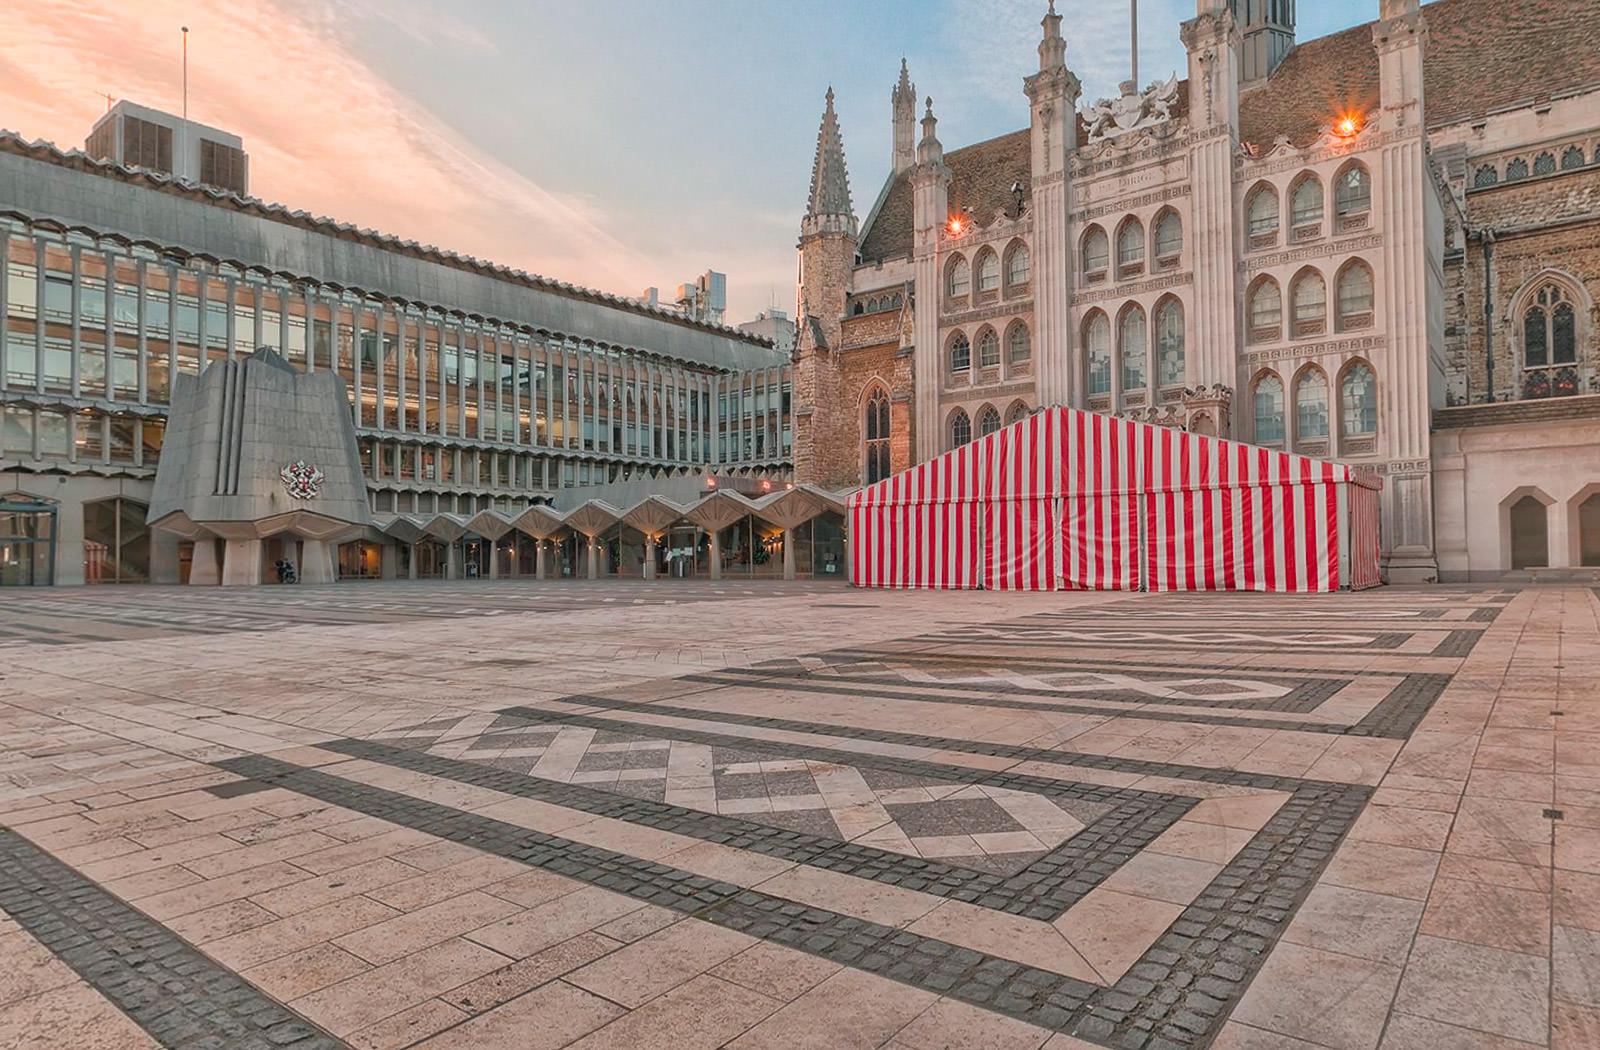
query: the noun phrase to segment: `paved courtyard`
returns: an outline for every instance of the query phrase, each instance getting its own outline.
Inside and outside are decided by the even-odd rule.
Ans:
[[[831,583],[549,583],[481,581],[232,590],[109,588],[0,595],[0,1048],[318,1048],[984,1050],[1213,1047],[1234,1050],[1594,1050],[1600,1038],[1600,601],[1585,588],[1396,588],[1327,597],[859,592]]]

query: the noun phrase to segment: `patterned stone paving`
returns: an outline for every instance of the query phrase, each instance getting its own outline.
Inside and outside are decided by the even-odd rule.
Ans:
[[[0,1046],[467,1048],[798,1047],[1303,1050],[1600,1047],[1600,681],[1600,596],[1580,588],[1426,588],[1331,596],[908,594],[801,585],[474,582],[192,592],[130,588],[29,595],[0,612],[0,911]]]

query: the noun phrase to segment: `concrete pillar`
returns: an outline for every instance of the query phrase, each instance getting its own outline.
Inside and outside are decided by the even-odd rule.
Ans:
[[[383,544],[380,549],[380,578],[384,580],[392,580],[398,577],[398,544],[389,542]]]
[[[709,544],[710,578],[714,581],[721,580],[722,576],[720,537],[720,530],[712,529],[708,531]]]
[[[408,570],[407,578],[411,580],[418,579],[417,544],[413,542],[407,545],[409,549]]]
[[[488,576],[491,579],[498,579],[499,576],[498,541],[486,541],[490,554]]]
[[[598,564],[599,552],[597,551],[594,537],[589,537],[587,549],[587,578],[593,580],[598,578]]]
[[[334,545],[326,540],[307,539],[302,540],[301,549],[301,564],[298,568],[299,581],[304,584],[329,584],[337,581]]]
[[[655,536],[648,534],[645,535],[643,578],[647,580],[652,580],[656,578],[656,548],[657,540]]]
[[[151,530],[151,548],[150,581],[154,584],[176,584],[180,582],[180,538],[174,533],[159,528]]]
[[[539,539],[536,543],[536,553],[535,576],[536,580],[544,580],[546,577],[546,553],[547,541]]]
[[[796,553],[795,549],[796,537],[793,529],[785,529],[783,535],[783,579],[793,581],[796,577]]]
[[[190,585],[207,586],[218,585],[221,581],[221,572],[216,550],[216,541],[211,536],[204,536],[194,541],[189,581]]]
[[[260,585],[263,581],[263,545],[261,539],[230,539],[225,541],[220,581],[223,586]]]
[[[446,579],[455,580],[462,577],[462,554],[459,542],[452,541],[447,546],[447,570]]]
[[[56,557],[54,580],[55,585],[80,585],[86,583],[83,503],[78,500],[62,499],[55,516],[56,534]]]

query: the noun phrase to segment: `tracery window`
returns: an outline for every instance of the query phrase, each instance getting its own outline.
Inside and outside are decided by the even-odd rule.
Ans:
[[[1110,323],[1105,314],[1096,312],[1087,323],[1085,332],[1086,362],[1087,369],[1086,388],[1089,395],[1110,393],[1111,387],[1111,338]]]
[[[1527,178],[1529,174],[1529,167],[1527,161],[1523,158],[1516,158],[1508,163],[1506,170],[1506,181],[1513,181]]]
[[[1560,285],[1550,284],[1541,288],[1524,312],[1523,323],[1524,365],[1529,368],[1575,364],[1577,359],[1576,314],[1572,302]]]
[[[961,372],[969,369],[971,364],[971,353],[969,341],[963,333],[957,332],[951,339],[949,346],[949,356],[950,368],[952,372]]]
[[[1329,436],[1328,384],[1326,375],[1319,369],[1312,367],[1302,373],[1295,383],[1295,436],[1297,441],[1313,441],[1325,439]]]
[[[1274,374],[1266,373],[1256,381],[1253,392],[1254,437],[1256,445],[1281,446],[1284,439],[1284,406],[1282,381]]]
[[[1493,165],[1486,164],[1479,167],[1474,174],[1474,188],[1481,188],[1496,185],[1499,180],[1498,172]]]
[[[1571,145],[1563,153],[1561,159],[1561,170],[1570,170],[1583,167],[1585,162],[1584,153],[1582,147],[1575,145]]]
[[[1184,316],[1182,304],[1174,299],[1168,299],[1157,307],[1155,318],[1158,366],[1158,385],[1162,387],[1182,386],[1186,380],[1184,334]]]
[[[1277,194],[1271,186],[1262,185],[1250,196],[1247,206],[1249,226],[1249,232],[1252,238],[1275,233],[1279,225],[1279,204]]]
[[[1171,258],[1181,253],[1183,244],[1183,234],[1181,220],[1176,212],[1168,211],[1159,221],[1156,228],[1155,244],[1157,258]]]
[[[1371,325],[1374,306],[1374,289],[1372,272],[1366,264],[1358,260],[1350,264],[1339,274],[1337,286],[1337,306],[1339,326],[1341,330]]]
[[[1341,431],[1344,437],[1360,437],[1375,434],[1377,428],[1376,407],[1376,383],[1374,371],[1367,364],[1359,362],[1347,368],[1340,383]]]
[[[1117,248],[1119,270],[1131,269],[1143,263],[1145,252],[1145,242],[1143,226],[1136,220],[1130,220],[1118,231]]]
[[[1009,359],[1012,364],[1017,364],[1031,359],[1031,339],[1029,330],[1025,324],[1018,322],[1010,330],[1008,337]]]
[[[1546,151],[1541,153],[1535,158],[1533,169],[1533,175],[1544,175],[1554,173],[1556,169],[1556,159],[1552,153]]]
[[[970,266],[964,257],[957,255],[952,261],[947,272],[947,291],[949,296],[953,298],[964,297],[970,292]]]
[[[1326,284],[1320,273],[1314,270],[1308,270],[1300,275],[1295,281],[1292,292],[1293,306],[1293,316],[1296,334],[1309,334],[1323,329],[1326,321]]]
[[[1348,216],[1369,211],[1371,206],[1371,181],[1367,170],[1359,164],[1353,164],[1339,175],[1335,193],[1336,215],[1342,218]]]
[[[1120,320],[1119,351],[1122,366],[1121,373],[1123,391],[1130,393],[1144,390],[1147,380],[1148,349],[1146,317],[1142,309],[1135,306],[1126,311]]]
[[[972,438],[970,418],[964,410],[957,409],[951,419],[950,432],[952,448],[959,447],[970,442]]]
[[[1006,269],[1006,279],[1008,288],[1014,288],[1028,283],[1030,279],[1030,268],[1031,262],[1029,250],[1026,246],[1019,244],[1013,248],[1007,258]]]
[[[1320,181],[1313,175],[1306,175],[1296,185],[1292,193],[1291,224],[1296,227],[1320,223],[1324,214],[1324,202],[1323,191]]]
[[[890,402],[885,392],[880,388],[874,391],[866,406],[865,429],[865,484],[871,484],[890,476]]]
[[[1082,253],[1082,264],[1085,274],[1094,273],[1106,270],[1109,264],[1109,250],[1107,234],[1097,226],[1084,237]]]
[[[1010,425],[1020,421],[1028,415],[1028,409],[1026,404],[1020,400],[1013,403],[1007,412],[1005,421],[1006,425]]]
[[[980,418],[979,432],[981,436],[986,436],[999,430],[1001,426],[1001,418],[999,413],[994,407],[990,406],[985,408]]]
[[[992,328],[985,328],[978,339],[979,363],[981,367],[989,367],[998,366],[1000,362],[1000,352],[998,336]]]
[[[1280,333],[1282,317],[1281,291],[1275,280],[1267,277],[1257,285],[1250,296],[1250,327],[1253,339],[1259,340],[1276,338]]]
[[[1000,278],[999,260],[993,251],[985,251],[980,257],[978,265],[978,291],[983,292],[995,291],[999,288]]]

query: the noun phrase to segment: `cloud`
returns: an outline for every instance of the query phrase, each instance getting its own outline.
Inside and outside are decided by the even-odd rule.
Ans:
[[[102,91],[173,111],[181,109],[180,24],[190,25],[190,114],[194,119],[237,132],[251,155],[252,193],[265,199],[571,281],[633,294],[653,266],[602,229],[604,216],[588,201],[548,192],[427,115],[357,59],[340,37],[332,7],[285,6],[264,0],[201,4],[176,0],[56,0],[49,4],[0,4],[0,120],[25,136],[76,148],[106,104]],[[369,2],[402,33],[424,32],[415,5]],[[493,49],[493,41],[445,18],[440,32],[461,46]]]

